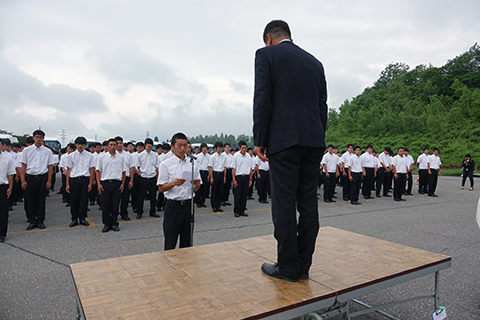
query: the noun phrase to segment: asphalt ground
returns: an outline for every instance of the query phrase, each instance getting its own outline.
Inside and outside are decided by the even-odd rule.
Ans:
[[[69,268],[69,264],[163,250],[162,218],[145,217],[137,221],[131,212],[132,221],[120,223],[120,232],[102,233],[101,213],[95,205],[89,213],[90,226],[69,228],[70,216],[69,210],[61,201],[61,196],[53,192],[47,200],[46,229],[26,231],[27,223],[21,203],[10,212],[9,232],[5,243],[0,243],[0,319],[6,320],[45,319],[74,319],[75,303],[75,291]],[[452,256],[452,267],[440,272],[440,303],[445,306],[450,319],[480,319],[480,230],[474,221],[479,195],[478,191],[460,191],[460,177],[442,177],[438,180],[437,199],[416,193],[407,197],[405,202],[394,202],[392,198],[378,198],[371,200],[361,200],[362,206],[353,206],[348,202],[341,200],[341,188],[337,187],[339,202],[327,204],[322,201],[323,190],[319,190],[320,195],[319,206],[321,226],[330,226],[434,252]],[[194,245],[200,245],[272,234],[273,229],[269,204],[261,204],[255,199],[247,202],[249,217],[234,218],[232,207],[224,207],[224,213],[213,213],[210,208],[196,209]],[[377,305],[419,294],[433,294],[434,275],[429,275],[359,298],[370,305]],[[433,299],[416,301],[387,309],[389,313],[401,319],[432,319]],[[354,319],[386,319],[377,314],[363,315]]]

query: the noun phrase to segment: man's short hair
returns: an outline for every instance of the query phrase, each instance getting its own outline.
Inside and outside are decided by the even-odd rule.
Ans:
[[[231,144],[227,142],[224,144],[224,148],[225,147],[228,145],[230,148],[231,146]]]
[[[430,150],[429,147],[425,147],[424,146],[423,151],[428,150]]]
[[[401,149],[406,150],[402,147],[398,147],[397,150],[398,151]]]
[[[172,136],[171,143],[172,147],[177,141],[178,140],[185,140],[189,141],[188,140],[185,134],[180,132],[177,133]]]
[[[253,148],[249,147],[248,149],[247,147],[247,152],[251,150],[253,151]]]
[[[384,148],[384,151],[387,151],[388,153],[392,152],[392,149],[388,146]]]
[[[288,25],[285,21],[281,20],[273,20],[267,24],[264,30],[263,36],[263,40],[265,44],[267,42],[266,39],[267,34],[269,34],[274,38],[276,39],[280,37],[286,37],[290,39],[291,37],[291,33]]]
[[[12,144],[10,140],[8,139],[4,139],[4,144],[8,146],[12,146]]]
[[[12,147],[16,147],[19,148],[22,146],[18,143],[12,143]]]
[[[238,147],[241,148],[243,146],[247,146],[247,143],[244,141],[242,140],[238,142]]]
[[[130,140],[127,144],[126,142],[126,146],[133,145],[133,144]]]
[[[204,143],[201,143],[200,147],[202,150],[205,146],[206,147],[208,148],[207,144],[203,142]]]
[[[136,147],[140,146],[144,148],[145,148],[145,144],[141,141],[136,143]]]
[[[154,144],[152,139],[151,138],[147,138],[146,140],[145,138],[145,145],[150,144],[153,146],[153,144]]]
[[[108,140],[104,140],[102,143],[102,146],[107,146],[108,144]]]
[[[33,137],[30,136],[26,138],[26,144],[34,144],[34,142]]]
[[[103,145],[99,142],[96,142],[95,145],[95,147],[100,146],[101,146]]]
[[[163,144],[157,144],[156,149],[163,149]]]
[[[5,143],[3,139],[0,139],[0,145],[3,145]]]
[[[404,149],[404,151],[409,152],[409,150],[406,146]]]
[[[123,142],[123,138],[120,136],[116,136],[114,139],[117,141],[119,141]]]
[[[166,143],[164,144],[163,145],[162,149],[165,150],[171,150],[171,148],[170,144]]]
[[[223,143],[221,141],[217,141],[216,143],[215,141],[214,148],[215,149],[219,147],[223,147]]]
[[[331,144],[330,143],[327,147],[327,149],[329,148],[333,148],[335,147]]]
[[[87,141],[85,137],[81,136],[77,137],[75,140],[75,144],[86,145],[87,143]]]
[[[350,144],[347,145],[347,149],[351,146],[353,149],[354,145],[350,143]]]
[[[76,147],[74,143],[70,143],[66,146],[69,147],[74,150],[76,149]]]
[[[45,132],[39,129],[38,129],[34,131],[32,135],[32,136],[39,135],[43,137],[45,137]]]
[[[94,148],[95,147],[95,143],[89,143],[88,146],[88,148],[92,148],[93,147]]]
[[[108,145],[111,143],[109,142],[115,142],[113,143],[117,144],[117,140],[114,138],[111,138],[109,139],[108,140],[107,146]]]
[[[355,152],[357,149],[361,150],[361,147],[359,146],[355,146],[354,149]]]
[[[439,149],[438,148],[434,148],[433,151],[439,151]]]
[[[369,144],[368,143],[365,149],[365,150],[369,148],[372,148],[373,150],[373,145]]]

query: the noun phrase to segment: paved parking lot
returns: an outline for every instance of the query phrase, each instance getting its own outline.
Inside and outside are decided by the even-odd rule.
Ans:
[[[69,209],[62,204],[60,196],[54,192],[47,200],[46,230],[25,231],[27,224],[25,214],[21,206],[16,206],[10,214],[9,231],[6,242],[0,245],[0,319],[74,319],[74,301],[75,291],[69,268],[72,263],[110,258],[163,250],[162,218],[144,218],[137,221],[131,213],[132,221],[120,223],[120,232],[102,233],[101,214],[97,207],[92,207],[89,216],[90,226],[69,228],[70,216]],[[328,204],[319,199],[320,220],[321,226],[331,226],[402,244],[452,256],[452,267],[440,273],[441,304],[446,306],[450,319],[480,319],[480,230],[475,222],[475,214],[479,195],[478,191],[461,191],[459,177],[439,177],[438,199],[416,194],[407,198],[406,202],[395,202],[390,198],[380,198],[362,201],[362,206],[353,206],[344,201]],[[262,204],[250,199],[247,204],[249,217],[234,218],[231,207],[224,207],[224,213],[213,213],[209,208],[196,210],[194,244],[199,245],[271,234],[273,229],[269,204]],[[433,275],[418,279],[361,298],[369,304],[379,304],[406,297],[413,294],[433,292]],[[431,319],[433,301],[418,301],[388,309],[390,313],[401,319]],[[355,319],[385,319],[379,315],[373,314]],[[341,188],[336,189],[341,196]]]

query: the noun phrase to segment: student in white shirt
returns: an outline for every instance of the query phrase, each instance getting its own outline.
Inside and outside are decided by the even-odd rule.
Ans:
[[[368,144],[365,149],[365,153],[361,155],[363,159],[365,169],[363,179],[363,186],[362,193],[365,199],[372,199],[375,198],[371,196],[371,191],[373,187],[375,174],[375,159],[372,154],[373,150],[373,146],[370,144]]]
[[[147,191],[150,202],[150,217],[161,217],[156,212],[156,192],[157,190],[156,183],[158,175],[158,154],[152,150],[153,144],[153,140],[148,137],[145,141],[145,150],[138,154],[136,165],[140,174],[139,185],[139,191],[137,205],[137,219],[141,219],[143,214],[144,201],[147,194]]]
[[[418,157],[417,162],[418,171],[419,177],[419,186],[418,193],[423,194],[427,193],[428,191],[428,163],[427,165],[429,154],[429,148],[425,147],[422,154]]]
[[[325,203],[336,202],[333,198],[335,189],[336,176],[337,178],[339,175],[338,165],[339,157],[333,153],[334,146],[330,144],[326,147],[328,152],[324,154],[321,163],[323,167],[325,173],[324,188],[324,199]]]
[[[27,213],[29,213],[27,230],[31,230],[37,227],[40,229],[45,229],[44,221],[45,217],[46,198],[47,192],[51,187],[51,179],[53,171],[53,165],[55,162],[51,155],[51,151],[43,145],[45,134],[42,130],[35,130],[33,133],[34,145],[25,148],[21,154],[20,161],[22,165],[21,175],[22,187],[26,192],[29,209]]]
[[[433,151],[433,155],[429,156],[427,161],[428,169],[428,196],[434,197],[438,197],[435,193],[437,185],[438,177],[440,174],[440,169],[441,163],[442,165],[439,155],[438,157],[439,149],[434,147]]]
[[[211,206],[214,212],[224,212],[221,208],[221,203],[224,185],[226,178],[226,166],[225,168],[226,157],[221,153],[223,148],[223,143],[219,141],[214,144],[214,152],[210,158],[208,167],[209,171],[209,179],[212,186],[211,193]]]
[[[88,201],[88,193],[92,188],[95,175],[95,168],[94,157],[90,152],[85,150],[87,140],[83,137],[77,137],[75,140],[75,145],[77,149],[66,158],[66,192],[71,194],[71,205],[70,209],[71,213],[71,222],[69,226],[73,227],[79,224],[86,226],[90,225],[85,219],[87,215]]]
[[[408,165],[407,164],[407,157],[404,156],[404,148],[400,146],[397,150],[397,155],[393,159],[394,184],[394,190],[393,197],[395,201],[407,201],[401,198],[405,190],[405,186],[406,182]]]
[[[13,178],[16,172],[15,167],[14,161],[7,155],[1,151],[3,144],[2,138],[0,140],[0,242],[4,242],[7,234],[8,225],[9,205],[9,196],[10,198],[12,193],[13,187]]]
[[[193,226],[193,219],[191,211],[192,203],[191,187],[193,182],[193,190],[196,193],[200,186],[201,181],[197,162],[194,163],[194,182],[184,179],[185,173],[191,178],[192,169],[192,165],[185,156],[188,142],[184,133],[176,133],[171,140],[171,148],[173,156],[163,161],[160,165],[158,179],[157,183],[159,191],[164,193],[166,200],[164,211],[164,220],[163,224],[164,238],[164,249],[167,250],[175,249],[179,238],[180,238],[179,249],[192,246]]]
[[[413,179],[412,176],[412,169],[413,165],[415,162],[412,156],[410,155],[409,154],[409,150],[408,148],[404,148],[404,156],[406,157],[407,161],[407,167],[408,165],[407,172],[407,184],[406,189],[404,193],[404,195],[407,195],[412,196]]]
[[[137,213],[138,201],[140,189],[139,184],[140,186],[140,172],[138,166],[138,155],[145,150],[145,144],[141,141],[137,142],[135,147],[136,151],[132,155],[133,159],[132,160],[135,165],[131,168],[129,185],[131,196],[131,202],[134,213]]]
[[[223,206],[229,206],[232,204],[228,201],[229,197],[230,191],[232,187],[232,169],[233,155],[230,154],[231,147],[230,143],[225,143],[224,146],[224,150],[223,154],[226,159],[225,162],[226,172],[225,176],[225,180],[222,199],[221,204]]]
[[[359,193],[360,187],[362,180],[363,174],[365,171],[363,159],[360,155],[362,149],[358,146],[354,146],[354,155],[349,158],[349,162],[348,166],[349,174],[348,176],[350,181],[350,200],[352,205],[362,205],[358,202],[359,198]]]
[[[354,155],[354,148],[353,144],[348,144],[347,147],[347,151],[343,153],[340,159],[340,171],[342,175],[342,182],[343,200],[346,201],[350,200],[349,192],[350,190],[350,182],[348,170],[348,165],[350,157]]]
[[[200,147],[201,151],[197,156],[197,162],[200,172],[202,183],[200,186],[200,188],[196,194],[196,198],[195,200],[198,208],[207,207],[205,203],[207,197],[208,197],[210,185],[209,178],[209,173],[208,166],[211,155],[210,156],[208,147],[206,143],[201,143]]]
[[[267,198],[267,194],[269,194],[269,186],[270,182],[269,173],[269,161],[262,161],[259,157],[255,157],[256,161],[257,175],[256,186],[257,184],[258,201],[263,204],[268,204]]]
[[[125,164],[124,157],[116,152],[117,144],[116,139],[112,138],[108,140],[108,151],[99,156],[96,167],[96,174],[98,191],[101,199],[102,213],[102,221],[104,225],[102,232],[107,232],[110,230],[119,231],[117,219],[119,212],[119,207],[121,196],[124,186],[127,168]]]
[[[389,174],[392,169],[390,166],[390,157],[391,147],[385,147],[383,152],[379,154],[378,159],[380,164],[377,171],[377,175],[376,196],[381,197],[380,192],[383,184],[383,196],[388,198],[389,194],[388,194],[390,183],[385,180],[391,179]]]
[[[135,165],[133,157],[129,152],[124,150],[123,138],[119,136],[115,137],[115,139],[117,142],[117,153],[124,157],[125,164],[127,168],[124,187],[121,195],[120,214],[121,219],[127,221],[131,220],[128,214],[128,210],[127,210],[129,202],[130,194],[130,178],[131,168]]]
[[[251,156],[247,152],[247,145],[245,141],[241,141],[238,143],[239,147],[239,151],[235,153],[232,164],[233,167],[232,172],[233,189],[234,197],[234,216],[236,217],[245,216],[249,216],[245,212],[248,192],[248,188],[252,185],[252,175],[253,177],[252,163],[253,161]]]

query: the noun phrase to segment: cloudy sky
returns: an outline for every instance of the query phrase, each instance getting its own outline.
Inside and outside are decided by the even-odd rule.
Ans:
[[[319,0],[293,1],[245,0],[241,1],[209,0],[198,1],[124,0],[0,0],[0,128],[21,135],[40,127],[51,137],[58,137],[61,129],[66,129],[68,141],[81,134],[90,139],[102,140],[121,134],[125,139],[142,140],[148,132],[164,141],[177,131],[183,131],[189,136],[217,134],[252,134],[253,67],[255,50],[263,46],[262,35],[265,24],[274,18],[289,22],[294,42],[314,55],[324,64],[328,85],[329,107],[338,109],[344,101],[361,93],[365,87],[371,86],[385,66],[392,62],[403,62],[413,67],[419,64],[443,65],[450,59],[464,52],[480,39],[480,0],[443,1],[439,0],[373,1]]]

